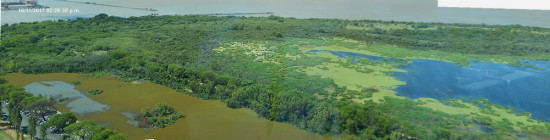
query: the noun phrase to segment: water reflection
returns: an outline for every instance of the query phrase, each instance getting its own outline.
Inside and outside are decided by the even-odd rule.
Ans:
[[[89,98],[81,92],[75,89],[73,85],[65,82],[57,81],[45,81],[41,82],[34,82],[27,85],[23,87],[27,92],[31,93],[36,96],[40,95],[44,97],[53,97],[54,100],[68,99],[68,103],[64,104],[67,108],[70,108],[70,111],[76,113],[80,115],[84,115],[88,113],[98,113],[107,111],[110,107],[107,105],[100,103]]]

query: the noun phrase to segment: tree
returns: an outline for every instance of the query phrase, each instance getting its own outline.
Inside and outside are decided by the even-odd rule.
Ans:
[[[125,134],[119,133],[117,133],[117,134],[109,136],[110,137],[106,140],[127,140],[128,138]]]
[[[95,16],[94,17],[94,18],[99,19],[104,19],[110,17],[108,15],[104,13],[101,13]]]
[[[107,139],[112,135],[116,134],[116,132],[112,130],[108,129],[104,129],[106,130],[103,130],[100,132],[96,134],[92,137],[92,140],[105,140]]]
[[[3,79],[5,78],[0,78],[0,84],[8,83],[7,82],[7,80]]]
[[[22,100],[20,101],[22,102],[19,102],[20,107],[23,109],[24,109],[28,106],[41,99],[43,98],[35,96],[29,96],[31,97],[27,97]]]
[[[31,114],[41,118],[45,120],[45,116],[49,114],[54,113],[56,112],[55,103],[54,101],[45,99],[41,99],[32,103],[29,105],[27,105],[26,110],[30,112]]]
[[[79,139],[88,140],[124,140],[128,139],[126,135],[117,132],[113,130],[107,129],[101,126],[96,124],[92,121],[88,120],[85,120],[80,122],[76,123],[70,125],[65,128],[68,135],[74,137],[78,137]]]
[[[100,132],[96,134],[92,137],[92,140],[124,140],[128,139],[127,136],[121,133],[119,133],[113,130],[107,129],[105,129]]]
[[[32,137],[30,138],[34,138],[35,135],[36,137],[36,126],[37,128],[36,117],[32,115],[28,117],[28,134]]]
[[[54,115],[46,122],[46,126],[51,127],[56,130],[60,130],[63,131],[65,127],[76,122],[76,117],[73,113],[69,112],[62,112],[64,113]]]
[[[17,132],[19,132],[19,128],[21,125],[22,118],[21,114],[22,108],[22,101],[29,97],[31,97],[33,96],[29,93],[20,90],[17,90],[10,92],[8,96],[9,103],[7,109],[8,107],[9,114],[9,118],[13,128],[14,127],[15,127]]]
[[[16,107],[9,109],[9,118],[12,129],[13,127],[16,130],[17,138],[19,138],[21,130],[19,129],[21,125],[22,117],[20,112],[17,106]]]
[[[16,91],[9,92],[8,99],[8,100],[10,104],[8,105],[8,109],[14,109],[12,108],[22,109],[21,107],[25,106],[21,104],[25,103],[26,102],[21,102],[25,99],[33,96],[29,93],[25,92],[21,90],[14,90]],[[18,111],[20,111],[19,109]]]
[[[109,52],[109,54],[112,58],[117,59],[121,59],[128,55],[129,53],[125,51],[119,50],[113,50]]]
[[[207,71],[203,72],[203,77],[205,80],[205,82],[210,81],[214,81],[216,78],[216,74],[212,71]]]
[[[40,130],[39,128],[40,134],[40,139],[44,140],[46,137],[46,132],[47,128],[46,124],[42,124],[41,126],[40,124]]]

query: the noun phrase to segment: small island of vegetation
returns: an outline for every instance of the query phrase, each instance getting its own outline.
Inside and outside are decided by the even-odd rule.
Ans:
[[[71,84],[76,85],[80,85],[82,83],[79,81],[74,81],[72,82],[71,83]]]
[[[97,89],[93,89],[95,90],[91,90],[86,93],[90,95],[95,95],[103,93],[103,90]]]
[[[178,119],[182,117],[184,117],[182,113],[178,112],[172,107],[164,103],[158,103],[160,104],[156,104],[153,108],[146,108],[141,111],[136,117],[136,120],[140,121],[139,122],[139,127],[146,128],[156,129],[157,128],[163,128],[174,123]]]

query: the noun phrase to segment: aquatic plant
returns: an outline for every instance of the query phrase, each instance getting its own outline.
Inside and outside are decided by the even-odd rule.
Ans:
[[[100,94],[103,93],[103,90],[97,89],[93,89],[95,90],[91,90],[87,92],[87,94],[94,95]]]
[[[182,117],[184,117],[182,113],[178,112],[172,107],[164,103],[158,103],[160,104],[156,104],[153,108],[146,108],[141,111],[142,112],[138,114],[135,119],[139,122],[139,127],[146,128],[156,129],[157,128],[163,128],[174,123],[178,119]]]
[[[79,81],[74,81],[72,82],[71,83],[71,84],[76,85],[80,85],[82,83]]]

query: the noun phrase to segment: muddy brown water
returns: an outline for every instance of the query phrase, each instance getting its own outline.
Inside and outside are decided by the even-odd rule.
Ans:
[[[229,108],[222,102],[215,100],[202,100],[176,91],[161,85],[147,82],[137,85],[131,85],[127,82],[121,81],[115,78],[103,77],[99,78],[89,77],[81,77],[82,74],[61,73],[43,74],[19,74],[14,73],[4,76],[9,82],[18,86],[22,87],[31,83],[45,81],[61,81],[69,83],[75,81],[81,81],[80,85],[75,86],[78,91],[87,91],[95,89],[101,89],[105,91],[101,94],[97,95],[88,95],[88,97],[96,101],[110,106],[110,109],[105,112],[97,113],[90,113],[83,115],[78,115],[79,120],[89,119],[106,125],[106,127],[127,134],[130,140],[148,139],[151,138],[157,140],[177,140],[181,139],[204,140],[247,140],[258,139],[267,140],[294,139],[298,140],[329,139],[329,138],[307,132],[284,123],[275,122],[260,118],[256,113],[248,109],[233,109]],[[185,117],[178,120],[173,124],[165,128],[148,131],[136,127],[127,123],[128,118],[120,112],[138,112],[143,108],[152,106],[161,102],[166,103],[175,108],[176,110],[184,113]],[[70,109],[58,104],[58,109],[62,111],[67,111]]]

